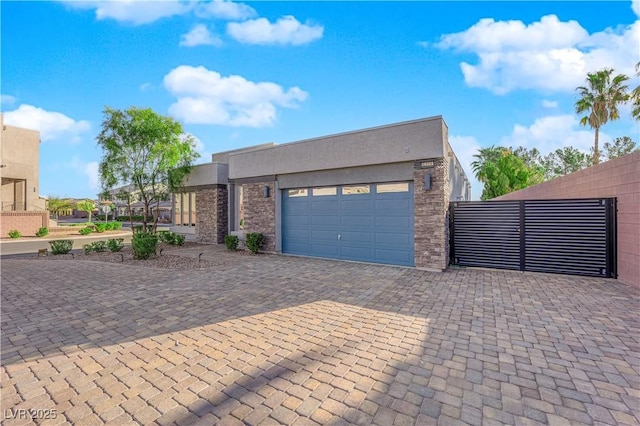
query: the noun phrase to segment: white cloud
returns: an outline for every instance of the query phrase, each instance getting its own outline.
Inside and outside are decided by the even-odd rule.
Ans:
[[[144,92],[147,91],[151,90],[154,88],[152,84],[147,82],[145,83],[144,83],[140,86],[140,90]]]
[[[4,113],[4,123],[10,125],[39,131],[41,140],[44,141],[54,140],[76,142],[80,142],[82,134],[90,130],[90,123],[87,121],[77,121],[59,112],[47,111],[41,108],[25,104],[21,104],[18,109]]]
[[[574,115],[558,115],[556,116],[547,116],[536,119],[533,124],[528,126],[517,124],[513,127],[511,134],[502,138],[499,145],[504,146],[511,146],[515,147],[522,146],[529,148],[537,148],[544,155],[559,148],[567,146],[571,146],[588,153],[594,142],[594,133],[592,129],[580,126],[578,118]],[[600,144],[611,140],[611,137],[600,130]]]
[[[618,72],[631,74],[637,58],[637,52],[640,41],[640,20],[630,25],[590,34],[576,21],[561,21],[554,15],[548,15],[526,26],[522,21],[496,21],[490,18],[482,20],[463,32],[443,35],[436,46],[442,49],[451,49],[476,54],[479,60],[477,66],[464,62],[460,64],[467,85],[489,89],[497,94],[504,94],[517,89],[541,89],[545,91],[572,91],[584,81],[586,73],[607,67],[613,68]]]
[[[256,16],[257,14],[255,10],[246,4],[222,0],[215,0],[213,1],[199,4],[195,11],[197,17],[206,18],[212,17],[227,20],[244,20]]]
[[[640,18],[640,0],[632,0],[631,8],[638,18]]]
[[[73,156],[70,162],[64,164],[64,167],[67,167],[82,175],[87,179],[87,184],[90,190],[99,190],[100,186],[99,163],[95,161],[84,162],[77,156]]]
[[[481,147],[475,137],[471,136],[449,136],[449,141],[451,146],[463,168],[471,184],[472,190],[472,200],[478,200],[482,192],[483,184],[478,181],[475,176],[472,169],[471,164],[474,160],[474,156]]]
[[[5,107],[11,106],[14,105],[17,99],[14,96],[3,94],[1,95],[0,96],[0,106]]]
[[[149,1],[127,0],[119,0],[117,1],[82,1],[78,2],[70,1],[65,3],[71,7],[85,9],[95,9],[95,15],[98,20],[109,19],[139,25],[148,24],[163,18],[184,14],[192,10],[194,5],[192,2],[176,1]]]
[[[542,106],[545,108],[553,109],[558,108],[558,102],[556,101],[552,101],[544,99],[543,101],[542,99]]]
[[[203,24],[198,24],[193,27],[189,32],[181,36],[180,46],[184,46],[191,47],[201,45],[207,45],[218,46],[222,45],[222,40],[218,36],[211,33],[207,27]]]
[[[227,33],[236,40],[242,43],[264,45],[270,44],[293,45],[302,45],[313,41],[322,37],[324,29],[323,26],[308,23],[302,24],[293,16],[285,16],[278,19],[276,23],[270,23],[266,18],[260,18],[239,23],[232,22],[227,24]]]
[[[209,70],[201,66],[196,67],[182,65],[172,70],[164,77],[164,85],[171,94],[177,97],[177,101],[169,107],[169,113],[187,123],[227,125],[232,126],[260,127],[271,125],[276,118],[276,106],[291,108],[295,107],[309,95],[298,87],[292,87],[285,91],[282,86],[271,82],[252,82],[241,76],[233,75],[226,77],[222,76],[218,72]]]

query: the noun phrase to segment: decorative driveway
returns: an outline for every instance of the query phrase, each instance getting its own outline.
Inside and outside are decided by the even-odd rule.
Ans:
[[[380,424],[484,424],[554,424],[640,424],[640,293],[613,280],[503,271],[459,270],[437,273],[401,268],[279,256],[250,256],[224,253],[220,247],[196,247],[220,266],[194,271],[157,269],[99,262],[2,259],[2,366],[1,389],[3,424],[203,424]],[[198,256],[194,249],[183,249],[185,255]]]

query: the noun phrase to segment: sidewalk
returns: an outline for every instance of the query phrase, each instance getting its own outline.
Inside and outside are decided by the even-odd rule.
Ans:
[[[18,239],[8,239],[2,238],[0,241],[0,256],[14,255],[19,254],[33,254],[37,256],[38,250],[45,249],[50,249],[49,241],[68,239],[73,241],[73,249],[81,249],[84,244],[102,240],[106,240],[114,238],[123,238],[125,243],[130,243],[132,233],[129,229],[118,231],[107,231],[103,233],[93,233],[86,236],[78,235],[65,235],[53,236],[49,235],[44,237],[22,237]]]

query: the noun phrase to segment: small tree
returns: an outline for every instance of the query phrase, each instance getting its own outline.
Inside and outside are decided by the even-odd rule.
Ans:
[[[558,149],[544,157],[543,162],[545,178],[551,179],[581,170],[591,165],[593,160],[588,154],[570,146]]]
[[[614,139],[611,143],[607,142],[603,145],[603,152],[607,159],[613,159],[627,154],[633,152],[637,150],[636,142],[628,136],[622,136]]]
[[[193,162],[200,156],[195,150],[195,142],[192,136],[185,134],[180,123],[169,117],[162,116],[149,109],[142,109],[131,107],[123,111],[106,107],[101,131],[97,138],[98,145],[103,149],[103,157],[99,167],[103,190],[108,191],[117,186],[129,184],[127,192],[137,192],[144,207],[143,231],[148,231],[147,219],[153,203],[158,207],[160,202],[169,198],[169,194],[177,190],[186,176],[190,173]],[[156,230],[159,208],[156,209],[152,230]]]
[[[503,149],[501,156],[496,160],[483,158],[482,152],[473,156],[478,159],[471,164],[478,180],[484,184],[483,191],[481,197],[482,200],[487,200],[539,183],[543,182],[543,177],[538,169],[529,166],[518,156],[512,153],[510,149]]]
[[[88,199],[84,200],[83,200],[76,203],[76,209],[80,211],[86,211],[88,214],[88,222],[91,222],[93,209],[94,211],[96,207],[96,206],[94,202]]]
[[[60,219],[59,218],[59,214],[61,211],[73,209],[74,205],[73,201],[69,199],[65,199],[55,196],[50,196],[47,201],[47,210],[51,213],[56,214],[56,220]]]

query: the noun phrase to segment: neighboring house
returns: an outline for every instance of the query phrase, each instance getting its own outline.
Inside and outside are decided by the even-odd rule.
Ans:
[[[49,227],[49,217],[45,209],[45,200],[39,196],[39,159],[40,137],[38,131],[3,124],[3,115],[0,113],[1,138],[0,159],[1,190],[0,197],[2,208],[2,215],[1,236],[6,237],[9,229],[16,229],[24,235],[34,235],[39,227]]]
[[[445,270],[449,261],[448,210],[450,200],[470,200],[470,183],[448,141],[448,129],[441,116],[427,118],[279,145],[267,144],[213,155],[211,163],[196,166],[184,183],[184,192],[174,195],[175,225],[193,224],[198,241],[222,243],[225,235],[259,232],[265,235],[264,251],[299,255],[412,266],[436,270]],[[179,233],[182,226],[174,226]]]
[[[115,188],[109,191],[106,198],[115,204],[116,216],[129,216],[129,206],[131,209],[131,215],[144,215],[144,204],[141,200],[140,191],[132,185],[126,185],[121,187]],[[150,214],[153,215],[158,210],[159,221],[164,222],[170,222],[172,217],[172,208],[173,204],[171,200],[161,201],[158,206],[153,202],[150,206]],[[131,206],[120,194],[124,192],[130,194],[131,198]]]

